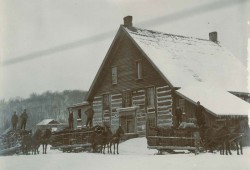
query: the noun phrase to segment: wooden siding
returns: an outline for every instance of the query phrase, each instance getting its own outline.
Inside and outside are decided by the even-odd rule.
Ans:
[[[126,36],[117,40],[107,59],[100,74],[95,83],[93,91],[88,101],[92,101],[96,112],[94,119],[95,124],[100,124],[102,120],[110,123],[112,131],[115,131],[121,123],[119,114],[117,110],[123,106],[123,93],[130,90],[131,94],[132,106],[137,106],[135,117],[136,131],[139,135],[146,135],[146,128],[147,114],[155,122],[162,126],[170,126],[172,123],[172,103],[171,90],[166,82],[150,63],[130,40]],[[147,107],[147,98],[146,89],[149,87],[155,87],[155,107]],[[110,106],[110,110],[106,109],[102,111],[102,96],[105,94],[109,94],[111,98]],[[136,73],[136,64],[139,60],[142,64],[142,79],[138,80]],[[117,84],[112,85],[112,67],[117,67]]]
[[[132,93],[132,105],[134,106],[138,106],[138,108],[136,112],[136,117],[137,133],[140,135],[145,135],[146,127],[146,119],[145,102],[146,98],[145,91],[144,89],[140,89],[138,90],[134,90]]]
[[[172,114],[172,91],[170,87],[168,86],[164,86],[160,87],[157,87],[156,90],[157,108],[157,125],[163,127],[170,127],[173,125]]]
[[[106,63],[96,84],[94,91],[95,94],[92,97],[104,94],[105,93],[115,94],[130,89],[138,89],[149,86],[161,86],[166,84],[165,80],[164,80],[148,61],[144,58],[140,51],[134,46],[130,39],[124,37],[121,42],[117,42],[114,48],[110,54],[109,59]],[[139,80],[136,79],[136,63],[139,59],[142,63],[142,73],[143,78]],[[117,66],[117,81],[118,81],[116,85],[112,85],[112,76],[111,71],[113,66]]]
[[[117,109],[122,107],[122,94],[112,94],[111,97],[111,129],[113,133],[114,133],[117,128],[118,128],[120,124],[119,119],[119,114],[117,110]]]
[[[93,108],[95,115],[94,113],[93,120],[93,126],[97,125],[101,125],[103,124],[102,121],[102,114],[103,116],[102,111],[102,96],[96,96],[93,101]]]

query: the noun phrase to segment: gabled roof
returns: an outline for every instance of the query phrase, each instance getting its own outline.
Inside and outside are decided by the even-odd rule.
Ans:
[[[169,34],[148,30],[132,27],[130,28],[122,27],[136,43],[152,62],[171,83],[175,87],[188,87],[200,82],[206,82],[218,87],[223,88],[228,91],[239,92],[248,92],[247,83],[248,72],[245,66],[227,50],[219,44],[208,40]]]
[[[113,47],[120,35],[124,35],[128,36],[145,57],[166,81],[171,87],[180,88],[177,92],[193,102],[201,101],[206,108],[212,113],[219,115],[247,115],[250,110],[250,105],[247,103],[229,93],[228,91],[235,92],[243,92],[248,93],[247,82],[248,73],[247,70],[243,64],[227,50],[219,44],[208,40],[163,33],[159,32],[132,27],[126,28],[128,27],[121,26],[116,35],[90,88],[90,89],[86,98],[88,100],[93,91],[97,81]],[[216,87],[213,91],[209,90],[209,87]],[[227,103],[231,103],[231,107],[227,107]],[[207,94],[210,100],[209,102],[206,98]],[[218,99],[217,102],[213,102],[213,99]],[[209,95],[206,91],[210,91]]]

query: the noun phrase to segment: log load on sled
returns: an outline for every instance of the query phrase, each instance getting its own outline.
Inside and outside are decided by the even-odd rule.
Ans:
[[[200,147],[200,136],[198,128],[191,128],[181,129],[169,128],[153,127],[148,128],[147,137],[148,148],[153,149],[157,149],[161,155],[162,152],[174,153],[174,150],[188,150],[195,153],[198,153],[201,148]]]
[[[77,152],[92,151],[92,144],[94,133],[97,134],[99,134],[103,132],[101,131],[102,127],[97,125],[92,128],[88,128],[86,127],[79,129],[72,130],[68,128],[65,128],[64,130],[57,132],[52,132],[50,143],[52,145],[51,149],[56,149],[60,150],[64,152]]]
[[[23,148],[23,141],[25,137],[31,133],[31,131],[21,130],[8,130],[0,136],[0,155],[6,155],[19,154],[23,152],[22,150]]]
[[[213,150],[220,150],[220,154],[232,154],[230,149],[233,145],[237,151],[237,154],[243,154],[242,147],[242,139],[246,134],[236,129],[238,128],[229,128],[225,126],[221,126],[216,128],[215,127],[191,128],[183,128],[185,129],[173,128],[151,127],[148,129],[147,138],[148,148],[153,149],[157,149],[161,155],[163,152],[174,153],[174,150],[188,150],[196,154],[200,152],[206,151],[213,152]]]

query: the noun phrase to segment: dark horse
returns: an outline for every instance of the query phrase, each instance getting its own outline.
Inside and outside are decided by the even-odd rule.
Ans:
[[[35,154],[39,154],[39,150],[38,150],[40,146],[40,142],[42,134],[42,131],[39,129],[38,128],[32,137],[31,141],[32,140],[31,144],[32,146],[32,155],[34,153]]]
[[[225,126],[221,126],[223,127],[214,128],[216,127],[209,127],[209,128],[205,130],[204,138],[205,144],[205,148],[209,149],[212,153],[214,149],[218,148],[222,151],[219,153],[224,154],[224,148],[226,151],[226,156],[229,152],[230,156],[232,154],[230,150],[230,142],[229,144],[230,137],[230,133],[229,129]]]
[[[230,143],[235,144],[237,152],[237,155],[243,155],[243,137],[247,135],[246,134],[248,128],[248,124],[244,122],[239,122],[233,129],[232,133],[232,137],[231,141],[228,142],[232,142]]]
[[[23,154],[28,154],[29,152],[32,148],[32,131],[30,130],[31,131],[22,130],[20,134],[21,134],[22,139],[22,143],[21,147]]]
[[[105,137],[105,128],[101,126],[97,125],[98,126],[95,126],[92,128],[94,132],[93,133],[91,137],[92,141],[91,144],[92,142],[92,146],[93,152],[99,152],[97,151],[102,152],[102,149],[105,142],[104,143]],[[99,146],[101,147],[98,147]],[[100,151],[99,150],[100,148]]]
[[[46,129],[43,133],[41,137],[41,142],[40,143],[42,144],[43,148],[43,154],[46,154],[47,152],[47,146],[49,143],[51,135],[52,134],[51,129]]]
[[[111,148],[113,144],[114,146],[114,152],[113,152],[115,155],[115,145],[117,145],[117,149],[116,150],[118,155],[119,153],[118,148],[120,141],[121,138],[124,134],[124,132],[121,126],[119,126],[118,129],[117,129],[115,134],[113,135],[111,140],[110,141],[110,147],[109,145],[110,149],[110,153],[112,153],[112,152]]]
[[[113,136],[112,132],[109,126],[105,125],[104,124],[104,129],[102,142],[103,142],[101,151],[104,155],[105,153],[106,145],[108,149],[108,153],[111,153],[111,150],[109,146],[110,144],[111,139],[112,141]]]

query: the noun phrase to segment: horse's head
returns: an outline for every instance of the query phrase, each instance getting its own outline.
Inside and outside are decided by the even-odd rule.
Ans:
[[[47,135],[45,136],[49,138],[50,137],[52,133],[51,129],[46,129],[45,134]]]
[[[99,135],[104,133],[105,132],[105,128],[101,126],[97,125],[98,126],[93,127],[95,133]]]
[[[42,130],[41,129],[37,129],[33,136],[33,137],[37,139],[41,138],[42,134]]]
[[[124,135],[124,131],[121,126],[119,126],[116,132],[116,134],[120,136]]]

